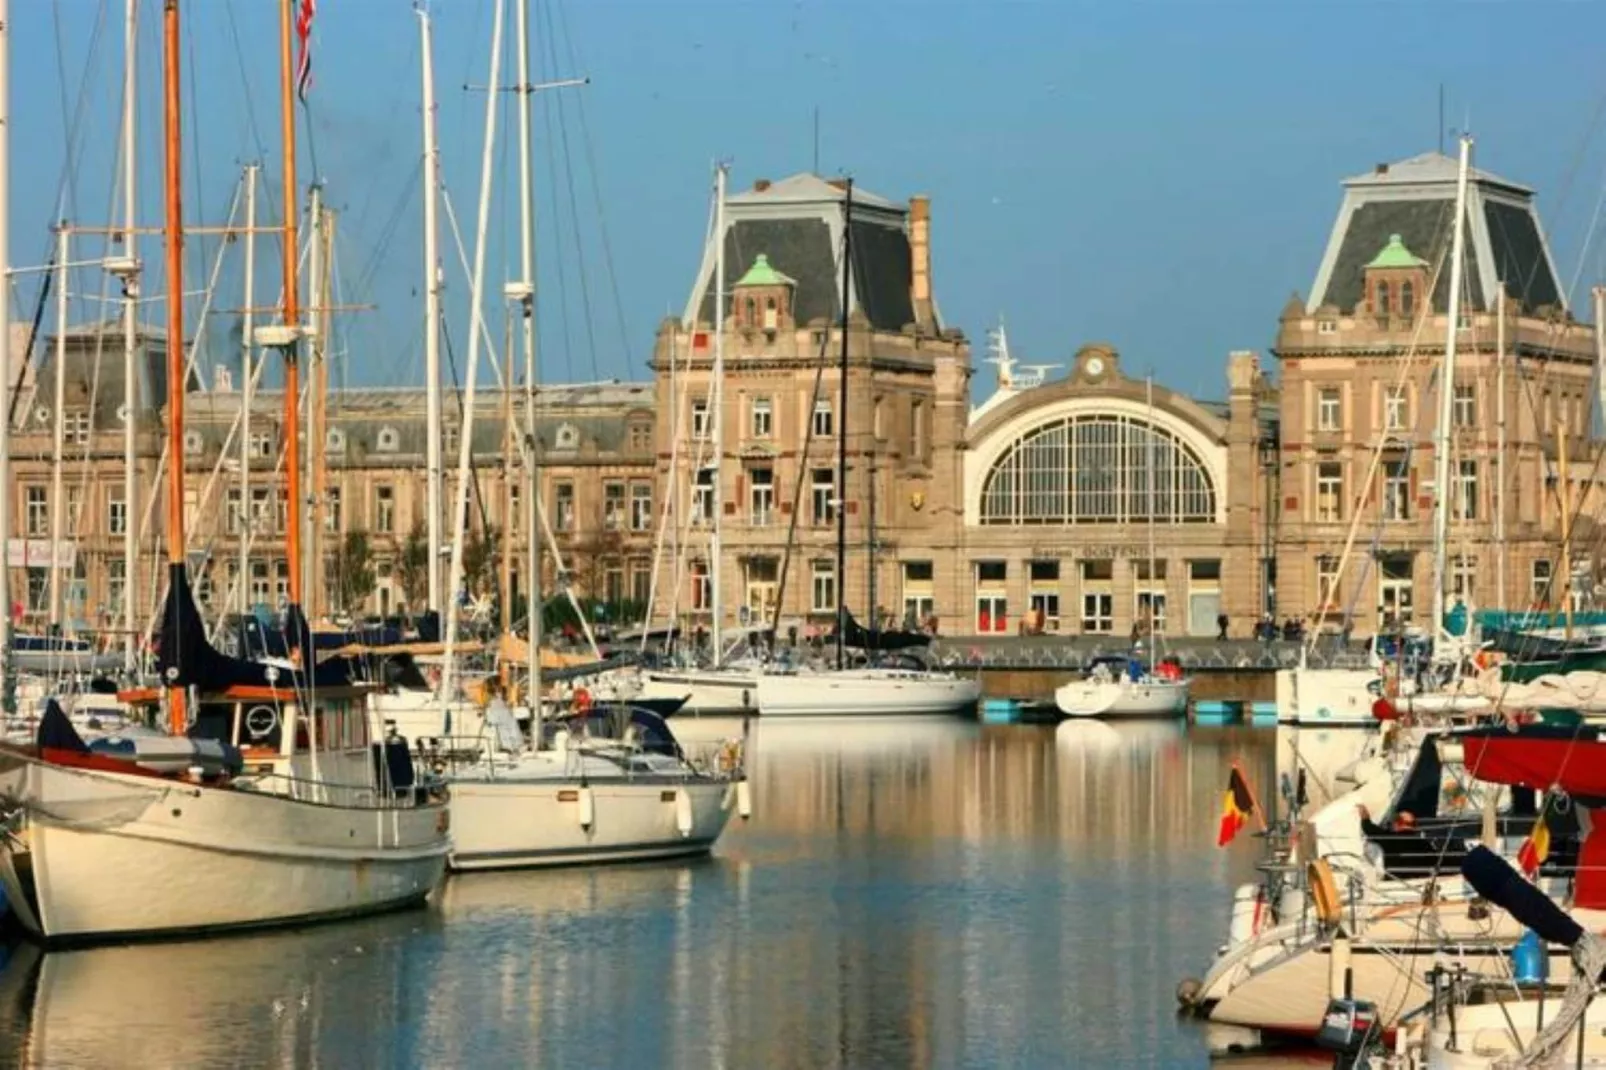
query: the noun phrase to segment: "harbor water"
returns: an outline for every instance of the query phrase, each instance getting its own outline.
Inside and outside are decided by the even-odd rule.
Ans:
[[[957,720],[755,723],[751,750],[755,812],[700,862],[454,877],[429,908],[377,919],[237,938],[42,954],[24,944],[0,947],[0,1066],[677,1067],[1170,1067],[1208,1064],[1205,1031],[1175,1014],[1177,979],[1201,972],[1224,935],[1232,887],[1251,878],[1260,844],[1247,834],[1224,850],[1214,845],[1229,762],[1239,760],[1264,799],[1274,788],[1275,732],[1242,727],[1204,728],[1179,724],[992,726]],[[677,722],[689,738],[730,733],[731,724]]]

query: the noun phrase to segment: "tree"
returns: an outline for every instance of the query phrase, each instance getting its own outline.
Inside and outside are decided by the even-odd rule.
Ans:
[[[374,591],[376,577],[368,535],[364,530],[356,529],[347,532],[335,555],[335,592],[340,608],[347,612],[356,612]]]
[[[426,532],[422,522],[417,522],[409,533],[402,547],[396,573],[408,606],[415,609],[424,605],[428,592],[428,577],[429,551]]]
[[[496,572],[500,534],[495,527],[467,534],[463,548],[462,563],[464,587],[472,595],[481,595],[496,591],[498,587],[498,578]]]

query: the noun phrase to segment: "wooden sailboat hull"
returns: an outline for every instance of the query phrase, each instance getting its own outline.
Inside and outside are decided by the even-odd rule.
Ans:
[[[208,787],[147,776],[61,767],[15,751],[0,751],[0,808],[7,812],[10,834],[0,840],[0,884],[18,919],[32,936],[47,943],[84,943],[265,927],[374,913],[422,903],[442,877],[447,851],[445,804],[400,807],[348,806],[306,801],[235,787]]]

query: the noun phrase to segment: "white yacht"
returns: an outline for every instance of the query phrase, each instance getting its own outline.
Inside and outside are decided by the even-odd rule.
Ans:
[[[786,717],[954,715],[973,711],[981,695],[980,681],[947,673],[915,668],[869,667],[865,668],[773,670],[760,675],[757,680],[758,711],[762,717]]]
[[[1134,718],[1183,716],[1187,713],[1190,685],[1186,678],[1158,675],[1124,657],[1097,658],[1085,678],[1068,682],[1057,689],[1055,694],[1056,704],[1062,713],[1072,717]]]

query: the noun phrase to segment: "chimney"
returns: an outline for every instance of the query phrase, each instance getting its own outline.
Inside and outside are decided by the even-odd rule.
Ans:
[[[766,178],[761,178],[754,181],[753,188],[753,192],[765,192],[771,187],[771,181]]]
[[[909,212],[909,235],[911,262],[911,296],[917,324],[923,326],[932,325],[933,314],[930,275],[930,198],[924,194],[910,197]]]
[[[1380,163],[1375,165],[1374,174],[1378,176],[1388,175],[1389,171],[1389,163]]]
[[[827,184],[839,191],[846,191],[848,187],[848,179],[838,177],[827,180]]]

